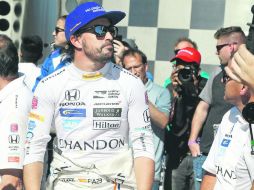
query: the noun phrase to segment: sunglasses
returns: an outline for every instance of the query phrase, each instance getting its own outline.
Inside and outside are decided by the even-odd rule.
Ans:
[[[61,28],[57,27],[55,27],[55,31],[56,35],[60,32],[64,32],[65,30]]]
[[[223,72],[222,81],[225,85],[228,81],[232,80],[231,79],[227,74],[224,69]]]
[[[238,44],[235,42],[233,43],[229,43],[218,45],[216,45],[217,54],[218,53],[219,53],[222,48],[226,46],[231,46],[229,45]]]
[[[80,35],[85,32],[90,32],[96,35],[96,37],[104,37],[108,31],[112,36],[114,39],[117,36],[118,32],[118,28],[115,26],[106,26],[100,25],[96,25],[94,26],[89,27],[85,28],[80,28],[82,29],[78,30],[78,35]]]

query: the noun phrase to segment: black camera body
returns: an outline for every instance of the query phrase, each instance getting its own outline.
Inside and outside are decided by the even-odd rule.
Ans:
[[[184,66],[184,68],[179,70],[178,73],[178,79],[183,83],[189,82],[193,81],[193,75],[197,77],[198,72],[197,70],[192,68],[191,66],[187,65],[188,66]]]

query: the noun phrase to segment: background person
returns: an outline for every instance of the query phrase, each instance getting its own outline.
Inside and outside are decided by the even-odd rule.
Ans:
[[[40,75],[40,69],[38,66],[38,62],[41,57],[42,57],[43,45],[42,39],[38,36],[37,35],[34,35],[30,36],[26,36],[22,37],[22,40],[20,50],[20,55],[19,72],[24,73],[26,76],[26,82],[29,88],[32,90],[32,89],[37,77]]]
[[[29,89],[25,84],[24,80],[24,76],[19,76],[18,71],[18,62],[19,62],[17,49],[10,38],[5,35],[0,34],[0,145],[1,143],[0,150],[1,154],[0,159],[0,189],[7,190],[22,190],[23,184],[23,165],[24,149],[26,133],[26,125],[29,111],[31,107],[32,97],[32,93]]]
[[[189,38],[185,37],[180,37],[182,38],[178,38],[174,46],[174,54],[176,55],[179,50],[187,47],[190,47],[195,49],[198,50],[198,47],[195,41],[193,41]],[[163,87],[165,87],[172,82],[171,81],[170,77],[169,76],[168,78],[166,78],[164,82]],[[201,75],[204,79],[205,78],[209,79],[207,78],[209,77],[207,73],[201,70],[200,76]]]
[[[159,186],[160,184],[161,178],[162,158],[164,150],[164,143],[165,129],[167,125],[170,107],[171,98],[168,90],[156,84],[146,77],[146,73],[148,69],[147,58],[145,54],[139,50],[135,49],[130,49],[125,51],[123,55],[123,67],[129,71],[134,75],[140,78],[145,86],[148,96],[148,104],[150,113],[151,121],[151,126],[154,134],[153,137],[155,153],[155,173],[153,185],[153,190],[159,190]]]
[[[221,83],[221,79],[223,74],[221,68],[225,67],[232,56],[237,50],[239,46],[245,42],[245,35],[241,28],[236,26],[230,26],[232,27],[221,28],[217,30],[214,36],[217,41],[216,47],[217,51],[216,53],[220,61],[221,67],[216,70],[210,77],[206,85],[202,91],[199,96],[201,100],[198,105],[193,116],[191,132],[189,139],[189,147],[193,157],[195,157],[194,161],[194,165],[195,183],[196,189],[200,189],[200,183],[202,179],[204,172],[202,166],[208,154],[214,138],[214,134],[221,121],[222,117],[232,106],[230,103],[225,102],[224,98],[224,84]],[[200,144],[197,142],[202,128],[202,131],[200,140]]]
[[[67,15],[64,15],[59,17],[56,23],[56,26],[52,34],[54,38],[53,47],[54,51],[50,53],[50,55],[46,58],[41,67],[41,72],[40,76],[37,77],[35,83],[33,87],[33,91],[34,91],[38,84],[40,80],[57,70],[69,64],[71,60],[70,59],[66,54],[67,46],[67,41],[65,37],[65,22]]]
[[[113,40],[114,52],[114,58],[113,62],[119,65],[123,66],[122,63],[123,56],[124,52],[130,49],[138,50],[138,47],[133,39],[123,38],[125,39],[119,40],[115,39]],[[147,70],[146,73],[147,78],[153,81],[153,77],[152,73]]]
[[[250,91],[248,87],[233,80],[224,73],[223,80],[225,84],[225,94],[224,99],[234,105],[236,107],[231,108],[223,117],[211,149],[205,162],[204,163],[203,167],[206,171],[201,188],[203,190],[211,190],[209,189],[219,190],[224,189],[231,190],[235,189],[240,190],[246,190],[251,188],[254,177],[254,168],[253,164],[254,160],[254,156],[251,152],[253,151],[251,144],[250,132],[252,133],[254,127],[243,118],[241,113],[248,102],[254,102],[254,94]],[[231,68],[231,64],[229,63],[228,67]]]
[[[245,44],[242,44],[234,55],[232,60],[231,61],[231,68],[227,67],[226,66],[225,70],[230,77],[231,78],[238,82],[246,85],[254,89],[254,55],[250,52],[247,49]]]
[[[189,47],[178,50],[176,56],[170,61],[174,64],[171,76],[171,83],[166,87],[170,92],[173,98],[169,124],[170,129],[166,134],[166,146],[167,158],[165,178],[165,189],[179,190],[194,189],[193,161],[188,146],[188,140],[190,132],[192,118],[196,107],[200,99],[198,96],[208,80],[200,76],[200,69],[201,55],[196,49]]]

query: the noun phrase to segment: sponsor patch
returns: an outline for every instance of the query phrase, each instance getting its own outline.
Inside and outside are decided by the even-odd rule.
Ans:
[[[45,119],[44,116],[31,112],[29,114],[29,119],[34,119],[39,121],[44,122]]]
[[[73,150],[81,150],[85,151],[94,150],[112,150],[121,148],[125,146],[125,140],[122,138],[113,138],[111,139],[97,139],[89,141],[79,141],[62,139],[58,139],[58,145],[60,149]]]
[[[19,151],[19,145],[11,145],[9,146],[8,147],[8,148],[11,154],[12,153],[14,152],[15,154],[19,153],[18,149]]]
[[[80,99],[80,91],[77,89],[73,89],[65,91],[65,99],[68,101],[76,101]]]
[[[34,96],[33,95],[32,104],[32,109],[37,109],[38,103],[38,97]]]
[[[20,157],[16,156],[9,156],[8,158],[8,162],[14,162],[19,163],[20,161]]]
[[[32,139],[34,135],[33,132],[29,131],[28,131],[26,135],[26,139],[28,140]]]
[[[63,117],[86,117],[86,109],[72,109],[64,108],[60,108],[60,115]]]
[[[93,108],[93,117],[121,117],[122,108]]]
[[[18,132],[18,124],[16,123],[12,123],[10,126],[10,131],[16,133],[14,132]]]
[[[20,140],[20,136],[15,134],[11,134],[13,135],[9,135],[8,140],[10,145],[11,144],[19,144]]]
[[[143,112],[143,116],[144,122],[148,123],[149,121],[150,123],[150,114],[149,109],[147,109]]]
[[[94,91],[95,94],[94,94],[93,98],[96,98],[94,99],[99,98],[106,98],[107,96],[107,91],[106,90],[103,90],[99,91]]]
[[[95,102],[94,105],[97,106],[119,106],[121,102],[122,101],[117,101],[119,102]]]
[[[84,183],[98,184],[102,183],[102,178],[98,178],[96,179],[78,179],[79,182]]]
[[[97,130],[112,129],[118,129],[120,128],[120,124],[121,124],[120,120],[94,120],[93,123],[93,129]]]
[[[226,147],[228,147],[231,141],[230,139],[223,139],[221,143],[221,146]]]
[[[73,178],[58,178],[59,181],[67,183],[71,182],[75,182],[75,179]]]
[[[80,124],[81,120],[72,120],[64,119],[62,122],[62,126],[65,131],[67,131],[71,130],[75,128]]]
[[[59,104],[60,107],[64,107],[65,105],[65,107],[70,106],[75,106],[75,107],[79,106],[83,106],[87,105],[83,102],[63,102]]]
[[[36,125],[35,121],[29,120],[28,125],[28,130],[31,131],[36,127]]]
[[[42,84],[43,83],[51,79],[52,78],[53,78],[59,75],[64,72],[65,72],[65,68],[64,68],[62,69],[61,69],[46,77],[41,80]]]
[[[94,93],[93,98],[96,99],[100,99],[107,98],[111,99],[114,98],[118,98],[120,94],[120,91],[118,90],[110,90],[108,91],[104,90],[100,90],[102,91],[94,91]]]

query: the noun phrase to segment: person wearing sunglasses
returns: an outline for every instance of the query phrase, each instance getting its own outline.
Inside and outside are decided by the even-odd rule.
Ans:
[[[248,123],[244,115],[246,105],[250,102],[254,102],[254,92],[247,86],[231,79],[223,69],[223,76],[222,81],[225,85],[225,91],[224,100],[235,106],[225,113],[220,124],[215,138],[207,158],[204,163],[203,167],[206,172],[201,186],[201,190],[213,189],[216,190],[224,189],[231,190],[235,189],[240,190],[250,190],[254,179],[254,165],[253,132],[254,128],[253,124]],[[230,61],[227,68],[232,68]]]
[[[111,59],[113,55],[113,40],[119,31],[115,25],[125,17],[125,13],[120,11],[107,11],[100,5],[94,2],[87,2],[79,5],[67,16],[65,26],[65,35],[69,45],[68,53],[72,59],[72,63],[53,73],[40,82],[34,93],[36,100],[30,114],[28,125],[26,153],[24,165],[24,182],[26,190],[39,190],[43,161],[46,145],[50,138],[49,132],[52,124],[56,130],[57,140],[51,165],[51,171],[46,188],[55,190],[66,189],[92,189],[105,190],[120,189],[125,190],[129,189],[150,190],[152,186],[154,173],[154,149],[147,95],[143,84],[139,79],[118,65],[112,63]]]
[[[223,116],[232,106],[229,102],[225,102],[224,98],[224,85],[221,80],[223,73],[221,67],[223,69],[237,49],[238,49],[239,45],[245,43],[246,38],[244,33],[240,27],[234,26],[223,28],[218,29],[214,35],[215,39],[217,40],[216,53],[220,61],[220,65],[210,76],[206,85],[202,91],[199,96],[201,100],[197,106],[193,117],[191,131],[189,139],[189,147],[193,157],[195,157],[196,165],[197,167],[194,166],[195,181],[196,189],[199,189],[204,173],[202,166],[208,154],[214,138],[214,134],[215,134]],[[200,143],[197,141],[201,131]]]
[[[65,22],[67,15],[63,15],[58,18],[56,24],[55,28],[52,34],[54,38],[54,40],[52,44],[53,50],[50,54],[44,61],[42,64],[41,68],[41,72],[40,76],[37,77],[32,89],[33,93],[39,82],[45,77],[57,70],[69,64],[71,60],[70,59],[67,55],[66,53],[67,49],[67,41],[65,37]]]

